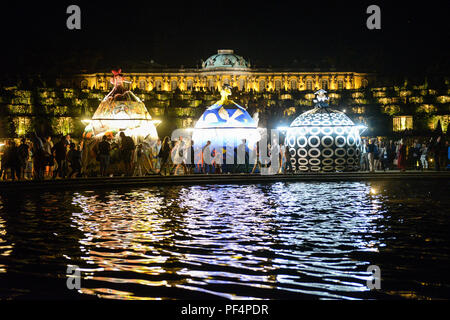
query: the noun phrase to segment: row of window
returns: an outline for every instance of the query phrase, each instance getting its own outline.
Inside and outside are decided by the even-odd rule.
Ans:
[[[259,90],[264,91],[268,88],[265,80],[259,80]],[[147,82],[144,80],[140,80],[138,84],[138,88],[142,90],[146,90]],[[173,91],[178,88],[178,83],[175,79],[170,82],[170,90]],[[325,79],[321,81],[321,88],[327,90],[329,87],[329,81]],[[281,80],[275,80],[275,90],[279,92],[282,88]],[[306,80],[306,90],[313,90],[313,80]],[[162,82],[159,80],[155,80],[155,89],[160,92],[162,88]],[[293,90],[297,89],[297,80],[290,80],[290,89]],[[344,90],[344,82],[342,79],[337,81],[338,90]],[[188,80],[186,84],[187,90],[192,90],[194,86],[193,85],[193,80]],[[241,79],[238,83],[239,90],[243,90],[245,86],[245,80]],[[81,88],[88,88],[88,80],[81,80]],[[208,80],[208,88],[212,90],[215,86],[213,80]],[[368,83],[367,79],[362,79],[362,87],[367,87]],[[229,79],[225,79],[223,84],[229,84]]]

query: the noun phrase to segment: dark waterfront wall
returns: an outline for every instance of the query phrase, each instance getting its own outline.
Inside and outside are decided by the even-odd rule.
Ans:
[[[389,81],[379,81],[371,87],[359,90],[338,90],[329,92],[331,105],[341,110],[345,109],[350,118],[357,123],[365,123],[369,128],[365,135],[389,136],[402,128],[400,118],[395,129],[394,118],[402,116],[412,116],[412,129],[419,134],[429,133],[440,119],[445,132],[450,114],[450,88],[448,78],[441,76],[438,80],[432,81],[425,80],[418,84],[412,84],[407,81],[398,86]],[[25,85],[19,81],[16,85],[4,86],[0,87],[0,138],[22,136],[34,130],[43,135],[70,134],[74,136],[81,136],[85,125],[80,120],[90,118],[108,91],[93,88],[87,89],[64,88],[55,86],[48,87],[42,82]],[[182,91],[169,92],[143,91],[133,90],[144,102],[152,117],[163,120],[163,124],[158,129],[160,135],[168,135],[174,128],[192,127],[205,109],[220,98],[218,92],[204,91],[198,92]],[[248,107],[249,113],[259,112],[260,127],[272,128],[289,125],[295,117],[313,106],[314,91],[240,92],[236,90],[231,98],[239,104]]]

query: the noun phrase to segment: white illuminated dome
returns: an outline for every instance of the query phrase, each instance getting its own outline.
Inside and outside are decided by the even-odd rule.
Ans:
[[[356,126],[352,120],[343,112],[329,108],[323,95],[325,90],[316,92],[319,93],[318,102],[315,108],[302,114],[295,119],[286,131],[286,144],[291,154],[291,162],[296,171],[323,171],[327,172],[336,171],[353,171],[359,169],[359,162],[361,142],[360,131],[360,127]],[[322,94],[322,100],[320,100],[320,94]]]
[[[225,145],[239,145],[245,139],[249,148],[252,148],[256,142],[260,140],[260,135],[257,127],[257,123],[244,108],[228,98],[231,93],[231,87],[226,87],[221,91],[222,98],[211,106],[207,108],[198,121],[195,126],[192,138],[196,146],[200,147],[205,145],[207,141],[211,141],[212,146],[219,148]]]

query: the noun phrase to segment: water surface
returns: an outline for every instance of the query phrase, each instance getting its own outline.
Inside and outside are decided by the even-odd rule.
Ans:
[[[258,299],[426,299],[450,298],[450,291],[447,273],[449,264],[449,183],[428,181],[388,181],[384,182],[305,182],[246,185],[150,187],[106,190],[0,194],[0,299],[110,298],[115,299],[195,299],[199,298]],[[82,278],[80,290],[69,290],[66,285],[67,269],[71,265],[80,266]],[[372,276],[367,271],[368,265],[379,265],[382,275],[381,289],[377,291],[368,290],[366,283]]]

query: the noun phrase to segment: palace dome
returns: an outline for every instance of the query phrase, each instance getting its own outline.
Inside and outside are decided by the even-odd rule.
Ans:
[[[318,103],[315,108],[298,116],[286,130],[286,144],[291,154],[291,161],[294,168],[298,171],[349,171],[358,170],[361,145],[360,131],[363,127],[355,125],[353,121],[343,112],[329,108],[327,102],[328,98],[323,95],[324,89],[323,92],[317,92],[322,99],[317,101]]]
[[[202,63],[202,68],[206,70],[216,69],[220,68],[241,69],[246,69],[250,68],[250,63],[240,56],[235,54],[233,50],[218,50],[218,53],[211,56]]]

